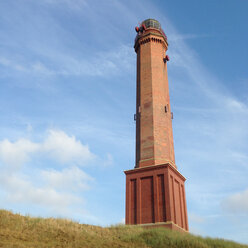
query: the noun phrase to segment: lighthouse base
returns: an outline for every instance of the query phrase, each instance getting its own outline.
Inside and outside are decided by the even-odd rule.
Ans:
[[[180,174],[174,166],[169,163],[143,167],[125,171],[126,177],[126,224],[131,225],[141,225],[145,227],[158,227],[163,226],[175,230],[183,230],[188,231],[188,223],[184,183],[186,179]]]
[[[138,225],[144,228],[167,228],[172,230],[184,232],[188,232],[188,230],[186,230],[174,223],[170,221],[166,222],[153,223],[147,224],[140,224]]]

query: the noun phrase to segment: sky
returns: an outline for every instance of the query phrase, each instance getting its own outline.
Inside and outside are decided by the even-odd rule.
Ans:
[[[178,169],[186,178],[186,195],[190,232],[205,236],[229,239],[248,244],[248,95],[247,44],[248,0],[190,0],[186,1],[156,0],[8,0],[0,0],[0,208],[33,216],[70,218],[81,223],[107,226],[123,222],[125,215],[125,176],[123,171],[134,168],[135,158],[135,123],[132,116],[135,112],[136,82],[136,55],[133,48],[135,35],[134,27],[147,18],[155,18],[160,22],[168,38],[169,46],[167,53],[170,57],[168,71],[171,105],[174,116],[173,129],[176,162]]]

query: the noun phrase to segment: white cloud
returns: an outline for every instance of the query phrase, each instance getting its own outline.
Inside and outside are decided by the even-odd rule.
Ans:
[[[46,75],[52,75],[56,74],[56,72],[52,70],[47,68],[44,64],[39,61],[38,62],[34,62],[31,66],[30,71],[34,71],[32,72]]]
[[[47,135],[42,142],[36,143],[26,139],[22,139],[12,142],[7,139],[0,141],[0,190],[6,194],[3,200],[7,204],[24,204],[32,206],[44,207],[52,213],[66,215],[73,211],[72,209],[79,206],[83,207],[84,199],[81,192],[90,189],[90,185],[95,181],[92,177],[76,166],[70,166],[61,170],[55,170],[54,167],[56,165],[53,160],[53,168],[47,159],[51,158],[61,164],[73,164],[84,165],[89,161],[93,159],[95,155],[89,150],[88,146],[84,145],[78,140],[74,136],[70,136],[61,130],[49,130]],[[46,170],[34,167],[35,158],[39,160],[39,164],[43,164],[43,159],[45,159],[46,167],[51,168]],[[19,169],[10,170],[13,165],[18,165]],[[33,157],[34,153],[39,156]]]
[[[68,136],[67,134],[60,130],[49,130],[49,134],[47,138],[45,140],[41,147],[43,151],[44,151],[52,157],[58,161],[62,163],[74,163],[82,165],[86,163],[88,161],[94,158],[94,156],[90,151],[87,145],[84,145],[78,140],[73,136]]]
[[[244,190],[246,191],[239,192],[232,195],[223,200],[221,204],[224,210],[234,213],[244,213],[248,214],[248,189]]]
[[[63,190],[76,191],[88,190],[90,188],[89,183],[91,183],[94,179],[87,174],[76,166],[70,168],[66,168],[61,171],[57,171],[52,169],[51,170],[41,171],[41,174],[43,178],[47,183],[49,186],[55,189]]]
[[[0,57],[0,65],[7,67],[9,67],[17,71],[26,72],[29,70],[24,66],[21,64],[19,64],[11,60],[4,57]]]
[[[112,155],[108,153],[107,156],[106,160],[104,161],[103,162],[104,167],[105,166],[109,166],[113,165],[114,161],[113,156]]]
[[[130,45],[125,45],[121,45],[105,52],[98,52],[94,54],[89,58],[85,59],[84,57],[78,58],[72,56],[68,54],[62,54],[58,52],[53,51],[54,55],[51,59],[56,67],[57,69],[48,69],[46,66],[46,70],[53,71],[52,74],[57,75],[55,74],[62,75],[75,75],[79,76],[83,75],[90,76],[99,76],[104,77],[110,75],[121,73],[128,70],[132,69],[132,66],[134,63],[135,56],[133,56],[133,47]],[[42,66],[45,67],[45,65]]]
[[[241,102],[236,99],[232,98],[226,98],[226,106],[229,110],[233,112],[237,111],[242,112],[246,112],[248,115],[248,108],[245,104]]]
[[[60,130],[49,130],[48,135],[43,142],[39,143],[35,143],[29,140],[25,139],[20,139],[15,142],[12,142],[7,139],[0,141],[0,159],[4,163],[10,165],[18,165],[23,164],[29,161],[32,154],[37,153],[50,158],[54,159],[60,163],[65,164],[72,163],[80,165],[84,165],[91,160],[96,156],[92,153],[91,153],[88,146],[83,144],[73,136],[69,136],[64,132]]]
[[[180,40],[194,39],[201,38],[210,37],[210,35],[204,34],[180,34],[176,33],[178,34],[170,34],[169,39],[169,40],[174,42]]]
[[[111,165],[113,161],[112,155],[108,153],[106,159],[101,159],[93,154],[87,145],[83,145],[75,136],[69,135],[60,130],[48,130],[44,138],[41,142],[34,142],[29,139],[20,139],[14,142],[7,139],[0,141],[0,184],[1,208],[15,209],[19,212],[22,208],[30,214],[38,214],[42,216],[56,216],[80,219],[85,223],[99,223],[100,220],[90,213],[87,209],[87,203],[85,200],[85,191],[92,189],[96,180],[78,166],[89,165],[89,161],[93,161],[102,166]],[[18,170],[14,167],[9,165],[18,165]],[[59,165],[64,164],[61,169]]]
[[[30,155],[39,150],[39,144],[34,143],[26,139],[19,139],[18,141],[14,142],[10,142],[10,141],[6,139],[2,141],[0,141],[0,160],[9,165],[19,165],[24,163],[30,160]]]
[[[12,175],[2,174],[0,178],[0,184],[7,193],[7,197],[6,197],[5,201],[12,203],[16,203],[33,204],[38,205],[45,206],[49,208],[66,209],[67,207],[76,203],[82,203],[82,199],[72,194],[63,192],[56,191],[53,187],[41,186],[39,187],[34,185],[31,180],[18,174]]]
[[[48,51],[54,55],[52,56],[47,54],[46,50],[42,55],[50,62],[45,63],[38,60],[32,61],[28,61],[23,57],[22,62],[18,62],[18,59],[10,58],[0,57],[0,64],[13,70],[19,71],[25,73],[33,74],[37,75],[38,74],[46,76],[68,76],[73,75],[80,76],[84,75],[89,76],[98,76],[103,77],[119,73],[123,73],[124,70],[128,70],[132,69],[134,62],[133,50],[133,46],[121,45],[120,46],[106,52],[94,54],[89,59],[81,58],[77,58],[69,54],[63,53],[62,55],[60,51]]]

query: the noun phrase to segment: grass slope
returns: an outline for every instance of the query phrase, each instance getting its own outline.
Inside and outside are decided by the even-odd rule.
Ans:
[[[0,247],[6,248],[11,247],[26,248],[33,247],[37,248],[41,247],[48,248],[52,247],[61,248],[65,247],[82,248],[86,248],[109,247],[113,248],[118,247],[141,247],[164,248],[168,247],[173,248],[238,248],[248,248],[248,246],[239,244],[229,241],[218,239],[203,238],[196,236],[169,231],[163,228],[155,229],[145,229],[135,226],[117,226],[106,228],[96,226],[79,224],[68,220],[48,218],[49,219],[26,217],[3,210],[0,210]]]

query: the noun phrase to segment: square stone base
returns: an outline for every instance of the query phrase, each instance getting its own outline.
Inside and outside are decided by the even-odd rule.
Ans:
[[[144,228],[167,228],[173,230],[182,232],[186,232],[187,233],[188,231],[173,223],[174,222],[166,222],[153,223],[149,224],[140,224],[139,226],[143,227]]]

